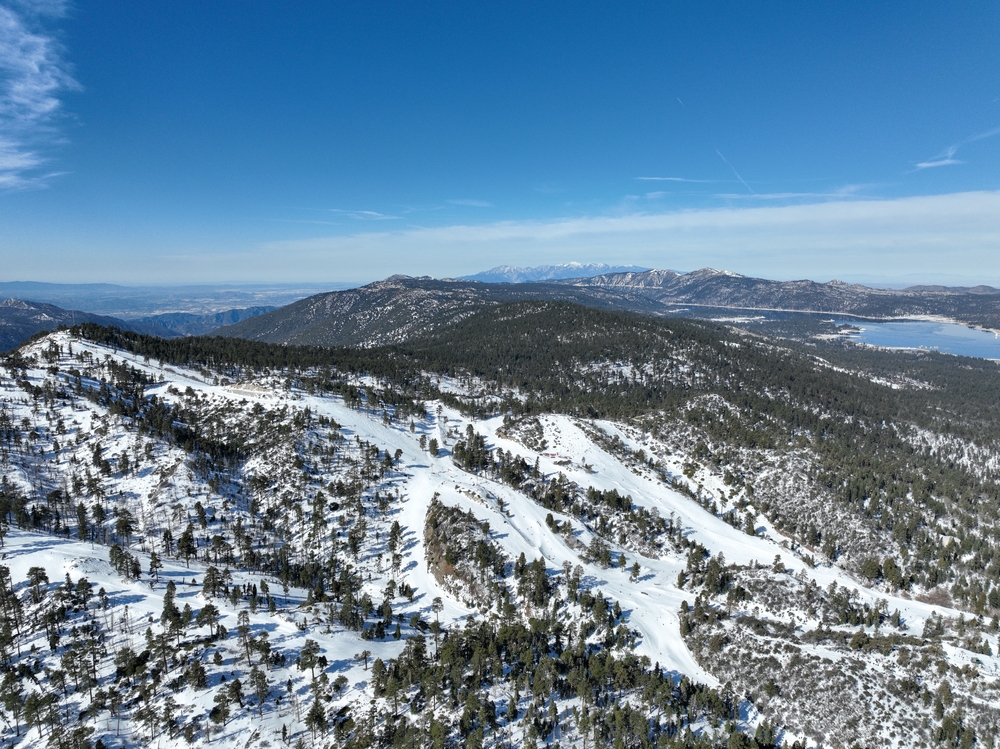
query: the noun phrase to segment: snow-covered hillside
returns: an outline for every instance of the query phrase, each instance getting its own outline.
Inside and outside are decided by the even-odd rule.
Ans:
[[[613,735],[677,745],[734,745],[736,732],[761,747],[785,742],[915,746],[946,739],[983,742],[997,733],[1000,671],[996,625],[881,584],[874,587],[786,537],[754,507],[752,498],[662,434],[641,425],[549,414],[525,420],[471,418],[439,402],[394,401],[384,382],[335,372],[290,372],[262,366],[226,376],[203,367],[184,368],[97,345],[62,331],[32,343],[0,375],[3,560],[10,576],[0,596],[3,703],[6,745],[184,746],[369,745],[601,745]],[[817,685],[811,693],[802,671],[807,661]],[[427,520],[433,502],[442,523],[433,527]]]
[[[566,264],[519,267],[507,265],[498,266],[476,274],[460,277],[464,280],[480,281],[486,283],[527,283],[566,279],[583,278],[615,273],[639,273],[649,269],[631,265],[611,265],[603,263],[587,263],[571,262]]]

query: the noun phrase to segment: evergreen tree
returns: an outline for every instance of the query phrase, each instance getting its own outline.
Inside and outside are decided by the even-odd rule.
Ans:
[[[177,548],[178,554],[184,557],[187,566],[189,567],[189,559],[197,554],[197,548],[194,533],[194,527],[190,522],[186,527],[181,536],[177,542]]]
[[[220,688],[213,698],[214,706],[210,711],[209,718],[213,723],[220,724],[224,727],[227,723],[230,716],[230,697],[227,689]]]
[[[159,577],[159,572],[162,568],[162,563],[156,551],[152,550],[150,553],[149,569],[149,573],[158,583]]]
[[[262,715],[264,705],[269,693],[269,684],[266,674],[255,666],[250,673],[250,682],[258,701],[258,707],[259,715]]]
[[[307,727],[311,732],[315,741],[317,735],[325,732],[327,728],[327,719],[325,711],[318,696],[314,700],[306,716],[305,721]]]

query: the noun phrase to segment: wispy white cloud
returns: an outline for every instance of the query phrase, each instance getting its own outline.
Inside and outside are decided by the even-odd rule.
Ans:
[[[965,138],[950,146],[940,153],[931,159],[916,164],[913,171],[917,171],[929,168],[963,164],[967,162],[954,158],[959,148],[967,144],[995,136],[1000,134],[1000,128],[995,128]]]
[[[947,158],[943,158],[921,162],[915,165],[915,170],[919,170],[944,166],[964,164],[964,161],[948,157]]]
[[[635,180],[648,181],[662,181],[688,183],[708,183],[731,182],[731,180],[694,179],[679,177],[663,177],[648,176],[644,177],[636,177]]]
[[[303,224],[314,224],[335,226],[340,225],[340,222],[320,220],[318,219],[299,219],[277,218],[268,218],[267,221],[282,223]]]
[[[370,221],[397,220],[401,217],[368,210],[354,210],[332,209],[326,209],[330,212],[350,218],[358,220]]]
[[[9,0],[4,4],[25,16],[30,17],[44,17],[59,18],[64,17],[70,4],[65,0]]]
[[[493,207],[492,203],[487,201],[471,199],[456,199],[445,201],[448,203],[453,205],[486,208]]]
[[[47,152],[61,140],[57,127],[61,106],[60,93],[79,87],[70,74],[61,46],[52,35],[43,30],[46,22],[65,13],[65,3],[51,1],[18,2],[0,6],[0,134],[0,189],[13,190],[43,187],[57,172],[40,172],[49,159]]]
[[[824,200],[854,200],[858,197],[856,188],[852,186],[846,189],[840,189],[827,192],[787,192],[765,193],[718,193],[713,196],[722,199],[755,200],[763,201],[796,200],[807,200],[811,201]]]

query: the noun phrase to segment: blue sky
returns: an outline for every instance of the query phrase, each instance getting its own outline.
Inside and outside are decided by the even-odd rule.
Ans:
[[[1000,284],[1000,4],[991,3],[398,3],[133,3],[0,0],[0,279],[137,283],[367,281],[394,273],[460,275],[504,263],[615,262],[689,270],[707,265],[766,277]]]

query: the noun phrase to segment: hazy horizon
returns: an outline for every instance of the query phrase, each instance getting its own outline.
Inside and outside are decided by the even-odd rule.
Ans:
[[[356,288],[397,275],[412,275],[389,272],[382,276],[355,280],[307,281],[295,281],[279,283],[250,282],[160,283],[117,283],[95,282],[68,283],[28,280],[0,280],[0,295],[19,285],[45,287],[67,290],[106,287],[125,290],[156,291],[239,290],[281,291],[308,290],[312,293]],[[836,281],[886,289],[897,289],[916,286],[970,287],[980,285],[1000,287],[1000,280],[991,283],[959,274],[904,274],[889,276],[845,273],[826,277],[789,276],[783,277],[741,274],[750,277],[783,282],[805,280],[821,283]],[[464,280],[472,276],[505,267],[511,267],[523,271],[531,271],[541,268],[569,266],[575,262],[571,261],[565,264],[547,263],[529,266],[495,266],[464,275],[446,274],[439,276],[423,275],[440,280]],[[704,266],[697,268],[650,268],[650,270],[670,270],[685,274],[711,268]],[[729,268],[713,268],[719,271],[729,271]]]

